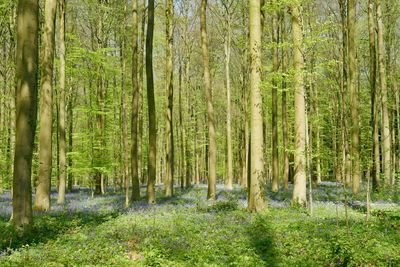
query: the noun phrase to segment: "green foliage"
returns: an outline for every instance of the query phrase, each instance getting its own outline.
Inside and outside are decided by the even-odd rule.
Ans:
[[[63,212],[50,215],[36,216],[36,225],[31,236],[24,240],[12,241],[12,249],[7,252],[8,256],[0,256],[0,266],[79,266],[86,265],[109,266],[366,266],[396,266],[400,264],[400,257],[398,253],[400,241],[400,214],[398,208],[374,211],[370,220],[366,223],[364,214],[357,210],[349,209],[349,227],[347,231],[343,206],[338,207],[338,219],[334,205],[327,203],[315,204],[314,218],[289,207],[277,208],[271,207],[268,212],[258,214],[248,213],[240,200],[244,196],[245,191],[220,192],[218,200],[210,205],[204,198],[204,188],[195,188],[190,190],[177,190],[177,196],[170,199],[160,199],[160,205],[148,206],[141,202],[127,213],[107,211],[99,212]],[[11,238],[16,238],[7,223],[0,222],[3,252]],[[112,203],[116,199],[110,196],[102,198],[94,199],[95,203]]]

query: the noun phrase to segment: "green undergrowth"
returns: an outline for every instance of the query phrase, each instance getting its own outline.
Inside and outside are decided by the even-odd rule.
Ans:
[[[217,202],[208,202],[200,199],[193,201],[194,197],[200,196],[205,191],[198,189],[181,193],[176,197],[169,199],[161,199],[162,205],[140,208],[118,214],[106,214],[102,217],[81,218],[84,214],[66,214],[59,217],[43,217],[37,222],[39,229],[41,224],[46,225],[47,235],[43,229],[39,232],[45,236],[32,243],[9,251],[6,256],[0,256],[0,266],[400,266],[400,213],[398,209],[380,211],[375,209],[367,222],[363,213],[354,209],[348,209],[348,220],[346,224],[344,207],[332,204],[316,205],[312,217],[304,210],[287,207],[275,208],[271,207],[267,211],[257,214],[247,212],[238,198],[238,193],[224,193]],[[0,230],[5,229],[0,224]]]

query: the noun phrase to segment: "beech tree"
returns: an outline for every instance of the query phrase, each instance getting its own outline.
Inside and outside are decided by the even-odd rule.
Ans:
[[[46,211],[50,209],[50,196],[51,184],[52,162],[52,146],[53,112],[53,65],[55,45],[55,24],[56,18],[57,0],[47,0],[45,3],[45,17],[43,38],[42,43],[43,44],[41,53],[42,59],[41,72],[41,91],[40,124],[39,147],[39,166],[38,183],[36,191],[35,205],[35,209],[43,211]]]
[[[207,0],[201,0],[200,15],[201,43],[202,50],[203,64],[204,85],[207,104],[207,114],[208,140],[209,143],[208,148],[208,189],[207,198],[213,201],[216,197],[216,136],[215,127],[214,110],[212,98],[212,90],[211,77],[209,63],[209,59],[208,42],[206,14],[207,6]]]
[[[295,168],[292,202],[301,205],[306,205],[306,158],[305,154],[306,144],[306,125],[305,102],[305,95],[303,71],[304,69],[303,44],[303,39],[302,20],[300,6],[294,3],[291,7],[292,36],[293,40],[293,65],[295,73],[293,85],[295,97],[295,141],[294,170]]]
[[[32,223],[31,174],[32,156],[34,144],[36,121],[37,107],[37,83],[38,61],[38,51],[39,47],[38,43],[39,9],[39,4],[37,0],[19,0],[17,11],[17,37],[16,60],[16,131],[13,180],[13,206],[12,221],[16,229],[27,229]]]
[[[265,204],[263,199],[260,182],[264,172],[263,149],[263,124],[262,113],[261,80],[261,8],[261,4],[260,0],[250,0],[249,6],[250,12],[249,18],[250,20],[250,55],[251,59],[250,66],[251,70],[250,77],[250,114],[251,118],[250,123],[250,166],[250,182],[248,186],[249,193],[248,196],[248,210],[258,212],[265,208]]]

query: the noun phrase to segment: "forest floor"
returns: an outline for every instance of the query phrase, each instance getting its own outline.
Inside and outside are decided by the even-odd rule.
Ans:
[[[144,199],[125,210],[123,192],[110,191],[105,195],[92,198],[89,190],[81,189],[68,194],[66,205],[56,205],[56,193],[52,194],[52,212],[33,215],[35,224],[30,235],[23,238],[18,237],[8,222],[11,211],[11,201],[10,194],[0,195],[0,266],[86,266],[90,265],[111,266],[400,266],[400,207],[397,192],[387,192],[373,195],[371,216],[367,222],[365,216],[365,196],[361,194],[354,200],[347,191],[348,209],[344,204],[345,195],[343,190],[334,183],[324,182],[313,191],[314,204],[312,216],[308,209],[290,207],[290,190],[266,194],[269,207],[266,211],[259,214],[246,212],[246,192],[238,188],[232,191],[225,191],[222,186],[218,186],[218,199],[214,203],[206,202],[205,197],[207,189],[204,185],[183,190],[176,188],[174,197],[168,198],[162,197],[162,188],[158,188],[158,204],[149,206]]]

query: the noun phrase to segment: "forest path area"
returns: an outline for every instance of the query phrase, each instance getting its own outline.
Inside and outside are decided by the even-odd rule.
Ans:
[[[226,191],[222,185],[217,187],[218,197],[216,202],[210,203],[205,200],[206,187],[201,186],[183,190],[176,188],[174,197],[168,198],[162,197],[162,189],[158,188],[158,200],[156,205],[147,205],[145,198],[125,210],[123,193],[110,191],[105,195],[92,198],[89,190],[75,191],[67,195],[67,203],[61,206],[56,204],[56,194],[51,195],[54,204],[50,213],[34,215],[35,223],[32,233],[23,240],[19,239],[7,222],[11,211],[11,200],[9,194],[0,195],[0,239],[1,243],[0,266],[80,266],[84,265],[111,266],[329,266],[348,265],[400,265],[398,251],[400,247],[400,207],[395,200],[377,200],[372,205],[372,215],[367,223],[363,209],[347,208],[348,220],[345,219],[345,209],[343,204],[336,204],[337,199],[334,193],[340,188],[328,183],[315,187],[313,216],[309,216],[309,210],[290,207],[290,188],[274,194],[268,193],[269,210],[258,214],[246,212],[246,191],[237,188],[232,191]],[[348,199],[350,203],[362,203],[362,195],[357,199]]]

